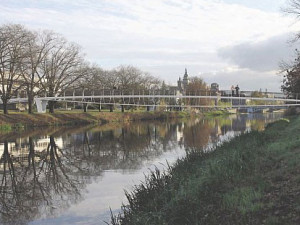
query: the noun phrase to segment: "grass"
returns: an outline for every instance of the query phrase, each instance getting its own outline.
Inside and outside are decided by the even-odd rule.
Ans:
[[[225,194],[224,195],[222,201],[223,207],[226,211],[226,209],[236,210],[234,209],[239,209],[242,214],[244,215],[248,212],[254,212],[259,210],[262,206],[263,205],[255,200],[257,200],[261,198],[261,192],[256,190],[252,187],[244,187],[242,188],[237,188],[232,191]]]
[[[12,130],[12,126],[8,124],[0,124],[0,131],[6,131],[4,132],[11,131]]]
[[[25,126],[23,123],[19,122],[20,123],[16,123],[12,125],[12,128],[15,130],[22,130],[26,127]]]
[[[212,117],[216,116],[220,116],[232,114],[225,110],[216,110],[214,111],[204,113],[206,114],[204,115],[209,117],[212,116]]]
[[[300,160],[300,117],[296,117],[289,120],[281,120],[270,125],[262,132],[254,131],[239,136],[217,148],[213,152],[207,153],[200,151],[191,152],[184,158],[178,161],[175,166],[168,168],[166,172],[155,171],[146,178],[145,182],[135,186],[131,193],[126,193],[128,204],[123,205],[121,214],[112,217],[111,224],[136,225],[154,224],[158,225],[169,224],[177,225],[212,224],[299,224],[300,218],[300,188],[299,184]]]

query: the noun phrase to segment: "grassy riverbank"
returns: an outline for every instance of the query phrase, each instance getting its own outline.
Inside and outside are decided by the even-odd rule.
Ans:
[[[231,114],[233,114],[226,110],[212,110],[214,111],[206,112],[203,114],[208,117],[222,116],[226,116]]]
[[[123,113],[119,112],[102,112],[92,111],[85,113],[78,111],[59,111],[53,114],[45,113],[47,114],[33,114],[21,113],[13,112],[7,115],[0,114],[0,131],[8,131],[17,128],[29,127],[50,126],[72,125],[87,124],[102,124],[110,122],[124,122],[144,120],[153,120],[175,118],[181,118],[191,116],[185,112],[127,112]]]
[[[155,172],[149,176],[143,184],[135,187],[133,193],[127,195],[130,204],[122,209],[124,214],[113,220],[112,224],[148,225],[152,224],[159,225],[165,224],[180,225],[211,224],[300,224],[300,117],[295,117],[288,120],[281,120],[267,126],[266,130],[261,132],[255,131],[240,136],[229,142],[224,144],[211,153],[195,152],[188,154],[186,158],[179,160],[175,166],[171,167],[167,173]]]

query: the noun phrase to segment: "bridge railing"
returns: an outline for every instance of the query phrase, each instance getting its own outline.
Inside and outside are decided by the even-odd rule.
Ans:
[[[175,95],[198,96],[214,96],[219,95],[223,96],[242,97],[251,97],[253,94],[255,92],[260,94],[261,98],[280,98],[285,99],[291,97],[286,94],[282,92],[262,92],[242,90],[237,93],[232,94],[232,90],[222,90],[218,91],[210,90],[182,91],[181,92],[175,89],[158,89],[136,90],[130,90],[108,89],[94,89],[78,89],[68,90],[61,92],[59,96],[110,96],[108,95],[116,96],[127,95],[125,96],[146,95],[146,96],[153,95],[167,95],[165,96]],[[299,100],[300,94],[294,94],[293,98],[294,97]]]
[[[205,89],[207,90],[201,90],[181,92],[175,89],[161,89],[139,90],[130,90],[108,89],[100,89],[96,90],[84,89],[78,89],[68,90],[63,93],[59,96],[68,97],[72,96],[72,100],[79,99],[85,99],[86,101],[107,102],[120,102],[125,101],[130,102],[143,100],[143,102],[149,102],[150,100],[146,98],[152,98],[152,102],[156,102],[158,100],[155,98],[163,98],[164,95],[168,98],[174,98],[174,96],[181,96],[181,99],[183,95],[187,98],[194,98],[191,96],[221,96],[223,102],[229,102],[236,105],[237,101],[232,99],[236,98],[242,98],[252,97],[264,99],[272,98],[281,99],[286,99],[288,96],[281,92],[256,92],[256,94],[259,93],[259,95],[252,95],[255,93],[252,91],[241,91],[233,94],[231,90],[224,90],[216,91]],[[243,100],[239,100],[237,104],[246,104],[245,99]],[[266,101],[262,104],[273,104]],[[189,100],[189,102],[198,102],[195,100]],[[224,97],[234,97],[231,99]],[[253,103],[258,104],[258,102],[253,101]],[[166,100],[170,102],[171,99]],[[103,96],[103,99],[100,97]]]
[[[67,96],[105,96],[112,95],[117,96],[126,95],[128,96],[143,95],[147,96],[152,95],[159,95],[164,96],[162,95],[171,96],[175,95],[198,96],[217,96],[215,95],[238,97],[251,97],[254,92],[259,93],[261,98],[269,98],[288,99],[286,98],[300,99],[300,93],[295,93],[291,95],[281,92],[267,92],[259,91],[241,90],[237,95],[235,90],[233,96],[231,90],[222,90],[216,91],[207,89],[191,91],[181,91],[181,92],[174,88],[168,89],[160,89],[130,90],[111,89],[101,88],[97,89],[81,88],[76,88],[74,89],[70,89],[63,91],[59,94],[60,97]],[[27,96],[26,92],[24,91],[15,94],[12,98],[26,98]],[[46,97],[44,96],[38,96],[41,97]]]
[[[146,103],[153,102],[158,102],[158,98],[165,98],[164,100],[168,102],[177,101],[181,98],[181,102],[202,102],[195,100],[190,100],[198,96],[208,97],[204,99],[209,99],[212,101],[220,98],[224,102],[235,104],[239,103],[246,104],[246,99],[251,99],[256,105],[260,99],[265,101],[262,104],[273,104],[273,102],[267,103],[267,99],[275,99],[279,100],[281,99],[286,100],[291,98],[296,99],[300,99],[300,94],[295,94],[292,96],[290,96],[281,92],[263,92],[242,90],[237,93],[230,90],[223,90],[217,91],[205,89],[204,90],[186,91],[181,92],[174,88],[172,89],[158,89],[136,90],[130,90],[110,89],[100,88],[96,90],[92,89],[82,88],[75,89],[69,89],[60,93],[58,100],[66,100],[94,102],[114,102],[112,103],[121,102],[142,102]],[[27,96],[20,95],[14,97],[15,101],[20,98]],[[55,98],[49,98],[48,100],[55,100]],[[234,100],[238,98],[242,100]],[[40,96],[42,98],[46,96]],[[293,104],[293,101],[289,102]]]

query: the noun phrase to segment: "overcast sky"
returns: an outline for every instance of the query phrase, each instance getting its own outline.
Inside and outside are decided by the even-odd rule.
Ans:
[[[20,23],[31,29],[50,29],[62,34],[69,40],[77,43],[82,46],[88,60],[99,65],[105,69],[109,69],[122,64],[128,64],[136,66],[166,81],[170,84],[175,84],[179,76],[183,74],[186,67],[190,76],[202,76],[207,83],[218,82],[222,89],[229,89],[232,84],[239,84],[242,90],[265,89],[272,91],[280,90],[281,78],[278,74],[280,60],[292,60],[297,43],[292,45],[288,41],[293,38],[293,33],[300,30],[300,26],[293,18],[283,15],[280,8],[285,6],[286,0],[75,0],[0,0],[0,24],[9,23]]]

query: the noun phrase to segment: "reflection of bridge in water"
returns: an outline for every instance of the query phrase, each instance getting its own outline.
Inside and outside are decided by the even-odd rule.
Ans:
[[[66,91],[59,96],[51,97],[36,97],[35,100],[38,112],[45,112],[49,101],[75,103],[89,105],[107,106],[117,106],[121,107],[123,112],[125,106],[129,106],[148,107],[146,108],[166,107],[166,109],[170,109],[180,110],[184,108],[255,108],[268,108],[279,109],[291,106],[300,105],[300,99],[296,98],[289,98],[281,92],[266,92],[260,93],[262,97],[253,97],[254,92],[250,91],[241,92],[237,95],[232,95],[230,91],[221,91],[217,92],[207,91],[188,92],[183,94],[177,91],[156,90],[138,91],[102,90],[94,91],[88,90],[80,90]],[[12,98],[9,103],[16,103],[27,102],[27,98]]]

